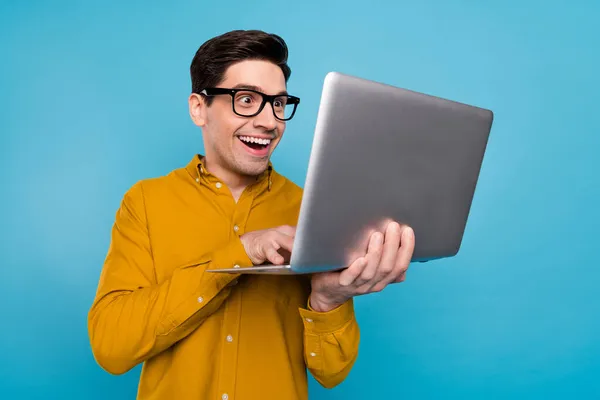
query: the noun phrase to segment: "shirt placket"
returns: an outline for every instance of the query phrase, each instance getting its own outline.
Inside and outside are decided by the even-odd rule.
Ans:
[[[238,291],[233,291],[226,305],[225,313],[221,335],[221,340],[223,340],[222,353],[222,359],[219,384],[221,400],[233,400],[235,390],[238,356],[239,329],[241,313],[241,293]]]
[[[235,388],[237,376],[237,370],[239,351],[238,347],[242,307],[242,292],[239,290],[233,290],[226,303],[221,335],[223,341],[221,370],[219,376],[219,384],[221,400],[233,400],[235,397]],[[242,235],[245,231],[245,226],[252,202],[252,198],[246,197],[236,205],[236,207],[231,224],[231,235]]]

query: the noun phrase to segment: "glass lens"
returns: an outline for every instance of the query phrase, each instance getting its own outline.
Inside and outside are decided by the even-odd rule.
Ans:
[[[288,96],[281,96],[276,98],[273,102],[273,108],[276,116],[281,119],[287,119],[291,117],[294,111],[295,105],[293,104],[288,104]]]
[[[262,102],[262,96],[257,93],[246,91],[240,91],[235,94],[233,101],[233,104],[236,112],[242,115],[250,116],[256,113],[259,109]]]
[[[247,116],[251,116],[257,113],[262,103],[263,99],[261,95],[257,93],[249,91],[240,91],[235,94],[233,101],[235,112],[241,115]],[[279,96],[273,100],[273,110],[278,118],[283,119],[287,119],[293,114],[295,106],[294,104],[288,104],[288,96]]]

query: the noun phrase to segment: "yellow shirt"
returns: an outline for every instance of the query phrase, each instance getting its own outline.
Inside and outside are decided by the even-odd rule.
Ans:
[[[100,279],[97,294],[89,313],[88,326],[93,354],[100,366],[112,374],[122,374],[143,362],[138,392],[138,399],[200,400],[307,399],[307,369],[325,387],[334,387],[346,377],[357,357],[359,340],[359,328],[355,319],[352,299],[335,310],[323,314],[309,308],[310,281],[308,276],[247,275],[204,272],[208,268],[249,267],[251,263],[239,238],[242,233],[287,224],[296,225],[303,190],[271,167],[252,185],[247,188],[236,203],[226,186],[204,168],[201,157],[197,155],[185,168],[176,169],[166,176],[139,181],[128,190],[116,215],[110,245]]]

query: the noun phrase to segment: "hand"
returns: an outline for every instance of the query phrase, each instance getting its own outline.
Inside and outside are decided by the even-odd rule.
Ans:
[[[292,250],[296,229],[297,228],[286,225],[278,227],[245,233],[240,238],[248,256],[254,265],[259,265],[267,261],[276,264],[283,264],[286,260],[285,254],[288,258]]]
[[[338,307],[354,296],[381,291],[389,284],[404,281],[406,273],[414,251],[415,238],[412,228],[392,221],[387,227],[385,235],[377,231],[371,235],[366,256],[357,259],[345,270],[314,274],[311,280],[312,288],[310,304],[313,309],[320,312],[325,312]]]

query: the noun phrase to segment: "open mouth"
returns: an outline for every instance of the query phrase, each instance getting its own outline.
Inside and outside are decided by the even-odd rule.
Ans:
[[[271,142],[271,139],[267,139],[259,138],[248,136],[239,136],[238,139],[246,146],[251,149],[255,151],[263,151],[267,149]]]

